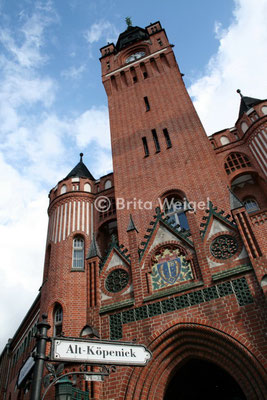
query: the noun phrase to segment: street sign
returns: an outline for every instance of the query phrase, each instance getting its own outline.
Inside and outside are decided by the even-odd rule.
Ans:
[[[59,338],[52,338],[51,360],[56,361],[83,362],[87,363],[106,364],[140,366],[145,366],[152,356],[150,351],[143,345],[133,344],[125,342],[121,342],[96,340],[91,340],[61,337]]]
[[[20,387],[20,386],[24,380],[29,374],[32,370],[33,366],[34,366],[35,362],[34,358],[31,356],[29,356],[23,365],[19,372],[19,373],[17,381],[17,386]]]
[[[85,375],[84,377],[86,382],[87,381],[97,381],[99,382],[104,381],[104,376],[102,375],[98,375],[94,374],[96,375]]]

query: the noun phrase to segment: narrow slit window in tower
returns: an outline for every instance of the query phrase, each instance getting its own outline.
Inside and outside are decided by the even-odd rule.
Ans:
[[[145,107],[146,105],[146,111],[149,111],[150,109],[150,105],[148,99],[148,97],[144,97]]]
[[[153,129],[152,132],[152,134],[156,150],[156,152],[160,152],[160,145],[158,139],[157,133],[155,129]]]
[[[167,128],[164,128],[163,131],[164,136],[166,141],[167,147],[168,148],[172,147],[171,139],[170,138]]]
[[[149,156],[149,150],[146,137],[142,137],[143,144],[145,155],[145,157]]]

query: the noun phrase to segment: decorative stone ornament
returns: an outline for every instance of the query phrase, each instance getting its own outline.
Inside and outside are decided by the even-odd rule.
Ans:
[[[229,235],[221,235],[219,236],[213,240],[210,246],[210,251],[213,256],[217,259],[225,260],[230,258],[238,252],[238,242],[233,236]]]
[[[106,290],[112,293],[116,293],[119,292],[125,288],[128,284],[129,280],[129,276],[128,272],[123,269],[119,268],[114,270],[108,275],[106,279],[105,286]]]

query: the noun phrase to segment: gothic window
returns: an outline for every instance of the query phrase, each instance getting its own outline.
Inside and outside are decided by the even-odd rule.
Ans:
[[[62,194],[66,193],[67,189],[66,185],[62,185],[60,192]]]
[[[84,186],[84,191],[89,192],[91,192],[91,185],[89,183],[85,183]]]
[[[107,189],[111,188],[112,184],[113,183],[109,180],[108,179],[105,183],[105,186],[104,184],[105,189]]]
[[[174,195],[170,195],[164,199],[163,203],[164,213],[167,218],[168,223],[169,223],[175,228],[180,231],[181,230],[189,230],[189,227],[186,215],[184,210],[185,206],[183,200]]]
[[[62,332],[63,315],[63,311],[61,306],[60,304],[56,304],[54,308],[54,319],[53,317],[54,323],[54,336],[59,336]]]
[[[224,163],[225,170],[228,175],[237,170],[251,166],[251,163],[247,155],[240,153],[231,153],[227,158],[225,164]]]
[[[82,237],[75,237],[73,241],[73,251],[72,268],[75,269],[83,269],[84,267],[84,241]]]
[[[228,137],[226,136],[222,136],[220,139],[220,141],[222,145],[226,145],[226,144],[230,143],[230,141]]]
[[[248,198],[244,200],[244,204],[246,209],[248,213],[253,213],[251,212],[259,211],[260,209],[258,204],[255,199],[251,198]]]

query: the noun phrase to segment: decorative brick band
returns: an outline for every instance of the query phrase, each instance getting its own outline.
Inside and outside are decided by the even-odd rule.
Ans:
[[[244,277],[230,281],[224,282],[214,286],[178,296],[141,306],[137,308],[124,311],[116,314],[110,315],[110,339],[117,340],[122,338],[122,325],[128,323],[141,320],[174,311],[206,302],[222,297],[233,294],[234,293],[240,307],[254,302],[247,282],[245,277]]]

